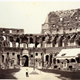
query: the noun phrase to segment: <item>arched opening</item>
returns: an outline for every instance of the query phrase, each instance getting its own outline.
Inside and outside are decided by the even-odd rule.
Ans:
[[[20,39],[18,37],[16,40],[16,47],[19,47]]]
[[[33,43],[33,39],[34,38],[30,37],[30,43]]]
[[[29,61],[28,56],[24,55],[22,58],[22,63],[24,67],[28,67],[29,66],[28,63]]]
[[[7,53],[7,57],[9,55],[8,51]]]
[[[2,63],[4,63],[4,55],[2,55]]]
[[[48,65],[49,55],[46,55],[46,61]]]
[[[80,57],[76,57],[77,64],[78,63],[80,63]]]
[[[18,39],[17,37],[16,42],[18,42],[19,44],[20,40],[19,37]]]
[[[71,62],[75,62],[75,59],[71,59]]]
[[[17,64],[20,65],[20,55],[17,55]]]
[[[57,59],[57,63],[60,63],[60,61],[61,60]]]
[[[9,60],[10,59],[9,54],[9,52],[7,52],[7,59]]]

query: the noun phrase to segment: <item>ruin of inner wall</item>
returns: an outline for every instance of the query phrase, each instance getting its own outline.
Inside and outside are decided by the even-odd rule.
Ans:
[[[58,34],[64,34],[64,33],[68,34],[69,33],[73,33],[80,32],[80,9],[71,9],[73,10],[69,10],[55,11],[56,12],[53,11],[48,14],[46,19],[44,23],[43,25],[42,23],[42,34],[55,34],[53,35]]]

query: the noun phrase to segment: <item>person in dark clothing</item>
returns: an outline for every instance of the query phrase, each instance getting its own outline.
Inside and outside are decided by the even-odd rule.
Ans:
[[[26,77],[29,77],[28,70],[27,68],[26,71]]]

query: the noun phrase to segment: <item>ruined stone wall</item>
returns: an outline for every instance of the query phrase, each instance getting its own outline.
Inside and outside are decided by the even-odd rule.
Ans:
[[[48,34],[46,33],[51,34],[63,34],[64,32],[67,33],[73,33],[80,32],[80,9],[72,9],[74,10],[70,10],[58,11],[54,12],[54,11],[49,13],[47,17],[48,17],[46,21],[45,21],[43,25],[42,23],[42,34]]]

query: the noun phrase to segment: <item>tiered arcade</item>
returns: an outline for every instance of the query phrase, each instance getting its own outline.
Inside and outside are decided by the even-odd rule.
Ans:
[[[54,63],[53,58],[55,56],[64,48],[66,49],[69,48],[76,48],[80,47],[80,9],[76,9],[72,10],[58,11],[54,12],[54,11],[49,13],[44,23],[43,25],[42,23],[42,30],[41,34],[24,34],[24,30],[22,29],[3,28],[0,28],[0,63],[1,67],[9,68],[17,66],[34,66],[34,61],[36,67],[44,67],[48,68],[49,67]],[[34,60],[35,58],[35,62]]]

